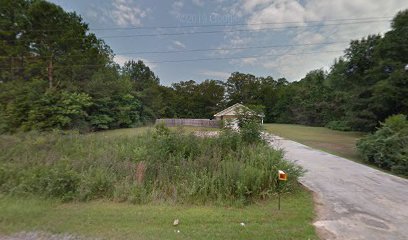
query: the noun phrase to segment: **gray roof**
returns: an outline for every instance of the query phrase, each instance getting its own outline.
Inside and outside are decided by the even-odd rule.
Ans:
[[[252,112],[254,112],[247,107],[239,103],[237,103],[215,114],[214,117],[229,116],[234,116],[238,115],[238,114],[237,110],[241,108],[247,109],[248,110]],[[263,113],[262,115],[261,113],[260,117],[264,117]]]

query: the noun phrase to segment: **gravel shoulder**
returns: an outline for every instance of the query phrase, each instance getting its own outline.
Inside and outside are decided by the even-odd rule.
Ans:
[[[374,240],[378,239],[399,240],[407,239],[408,233],[408,180],[382,172],[364,165],[318,150],[308,147],[299,143],[267,134],[267,138],[273,147],[282,148],[286,153],[286,159],[295,162],[306,169],[307,173],[300,179],[301,183],[314,192],[318,215],[314,224],[323,239],[349,240],[354,239],[367,239]]]
[[[84,238],[75,235],[67,234],[51,234],[51,233],[36,231],[32,231],[34,232],[22,232],[14,234],[10,236],[1,236],[0,234],[0,240],[96,240],[98,239]]]

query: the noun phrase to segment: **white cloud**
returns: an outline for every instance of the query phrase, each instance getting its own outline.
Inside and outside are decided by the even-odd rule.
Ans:
[[[249,24],[268,23],[274,23],[295,22],[302,23],[305,21],[307,13],[305,8],[297,1],[272,1],[269,5],[265,5],[265,3],[262,3],[264,7],[258,10],[253,10],[249,18],[248,22]],[[255,29],[265,28],[265,25],[250,25],[250,28]],[[254,1],[245,1],[250,3]],[[244,9],[247,4],[244,4]],[[251,8],[255,8],[252,5]],[[265,2],[264,0],[260,2]]]
[[[312,70],[323,68],[333,63],[333,60],[342,52],[326,52],[325,50],[317,51],[305,50],[301,51],[297,50],[292,50],[287,54],[275,57],[265,58],[260,63],[263,67],[267,69],[271,69],[275,70],[278,74],[283,76],[289,80],[299,80],[304,77],[306,73]],[[307,53],[309,54],[302,54]]]
[[[96,19],[98,17],[99,13],[94,9],[88,9],[86,13],[87,17],[94,19]]]
[[[252,65],[253,65],[257,62],[257,58],[253,57],[249,57],[247,58],[243,58],[242,61],[243,64]]]
[[[226,33],[224,37],[226,43],[220,45],[217,49],[219,49],[219,50],[212,52],[211,51],[208,55],[213,57],[216,56],[227,56],[232,54],[236,54],[241,52],[243,51],[239,49],[235,49],[233,48],[238,48],[249,45],[250,44],[252,39],[250,37],[242,36],[238,33],[234,32]]]
[[[174,1],[171,7],[170,14],[174,16],[179,17],[181,15],[181,11],[184,5],[184,2],[181,0],[176,0],[178,1]]]
[[[173,45],[177,47],[177,48],[186,49],[186,45],[183,43],[179,41],[175,40],[171,42],[174,44]]]
[[[281,28],[267,31],[260,31],[253,34],[249,34],[244,37],[240,34],[225,34],[226,43],[236,46],[257,45],[267,45],[315,44],[317,45],[299,46],[293,47],[285,51],[281,49],[259,51],[251,55],[277,54],[277,57],[264,57],[255,59],[249,58],[233,60],[232,64],[256,66],[261,66],[265,69],[281,74],[290,80],[298,80],[311,70],[322,68],[326,68],[333,63],[334,58],[341,56],[343,51],[332,52],[338,50],[343,50],[348,46],[348,42],[353,39],[359,39],[370,34],[384,33],[388,30],[390,25],[389,21],[360,20],[360,24],[354,24],[350,21],[329,21],[337,19],[355,19],[373,17],[392,17],[400,10],[408,8],[408,1],[392,0],[385,1],[369,0],[340,0],[332,1],[310,0],[301,1],[289,0],[241,0],[230,12],[235,12],[241,14],[247,19],[248,29],[255,30],[262,28]],[[328,42],[338,42],[333,45],[319,44]],[[317,52],[313,54],[296,54],[302,52]],[[293,25],[300,26],[299,28],[284,28]],[[256,23],[274,23],[260,25]]]
[[[132,58],[127,56],[121,55],[115,55],[113,60],[118,64],[121,66],[123,66],[125,63],[126,62],[130,60],[132,60]]]
[[[97,4],[93,3],[90,4],[91,7],[90,8],[86,10],[85,15],[87,19],[91,19],[94,21],[104,25],[111,24],[112,20],[112,16],[111,11],[107,9],[107,8]]]
[[[375,17],[384,16],[389,17],[395,15],[397,11],[408,7],[408,3],[406,1],[394,0],[383,1],[373,0],[340,0],[332,1],[310,0],[306,0],[302,3],[295,0],[241,0],[240,9],[250,15],[249,22],[275,22],[280,23],[292,21],[301,22],[308,21],[333,19],[352,18]]]
[[[192,0],[192,2],[196,5],[201,7],[204,6],[204,1],[202,0]]]
[[[296,35],[293,39],[293,40],[295,43],[304,44],[316,44],[324,42],[326,39],[327,38],[320,33],[309,31],[304,31],[306,32],[301,32]]]
[[[142,24],[142,19],[146,17],[151,11],[150,9],[143,9],[134,3],[130,0],[115,0],[111,3],[113,8],[111,12],[111,17],[114,22],[119,26],[141,26]]]
[[[202,75],[210,78],[214,78],[218,79],[223,80],[227,79],[230,75],[232,73],[227,72],[217,71],[208,70],[204,70],[199,73]]]

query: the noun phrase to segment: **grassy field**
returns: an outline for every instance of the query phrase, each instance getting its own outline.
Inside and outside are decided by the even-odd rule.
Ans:
[[[356,149],[356,141],[363,136],[363,133],[355,132],[347,132],[337,131],[321,127],[312,127],[299,125],[285,124],[265,124],[265,129],[269,132],[287,139],[293,140],[311,147],[325,151],[345,158],[357,161],[362,161]]]
[[[67,233],[87,237],[98,237],[106,239],[254,239],[317,239],[314,228],[311,223],[314,216],[311,194],[305,191],[284,195],[282,199],[282,209],[278,212],[276,199],[264,203],[260,203],[241,208],[230,207],[173,205],[135,205],[124,203],[117,203],[106,201],[96,201],[85,203],[61,203],[56,201],[28,198],[29,199],[5,197],[0,198],[0,235],[9,235],[23,231],[41,231],[53,233]],[[180,224],[176,227],[172,226],[174,219],[180,219]],[[244,227],[240,226],[241,221],[245,223]]]
[[[186,203],[182,204],[177,204],[170,202],[156,202],[143,204],[115,201],[115,197],[97,198],[97,200],[63,202],[54,198],[47,198],[35,197],[28,192],[22,195],[0,195],[0,238],[22,232],[45,232],[59,234],[71,234],[79,236],[109,239],[263,239],[318,239],[312,223],[314,216],[313,202],[311,194],[302,188],[297,188],[291,193],[284,194],[282,198],[282,209],[278,212],[276,194],[272,194],[265,200],[258,200],[248,205],[229,205],[214,203],[208,203],[203,205]],[[91,169],[99,168],[108,162],[110,167],[114,162],[113,160],[128,161],[129,156],[135,157],[137,152],[133,152],[133,147],[137,145],[137,136],[147,133],[149,128],[122,129],[77,136],[64,135],[62,140],[54,135],[49,137],[33,135],[21,140],[31,142],[24,145],[12,136],[4,136],[3,143],[8,154],[3,157],[4,170],[18,159],[24,162],[32,163],[34,158],[39,161],[44,158],[51,163],[61,159],[78,164],[88,161],[94,163]],[[106,185],[105,175],[96,175],[97,179],[91,174],[84,187],[88,186],[94,190]],[[177,128],[172,128],[176,131],[183,131],[187,133],[198,130],[215,130],[188,127],[183,129]],[[19,186],[18,190],[23,193],[32,179]],[[175,228],[172,224],[175,218],[180,219],[181,224]],[[0,171],[0,177],[7,177],[7,171]],[[240,226],[241,221],[246,226]],[[38,175],[32,175],[33,179]],[[52,171],[53,174],[60,173]]]

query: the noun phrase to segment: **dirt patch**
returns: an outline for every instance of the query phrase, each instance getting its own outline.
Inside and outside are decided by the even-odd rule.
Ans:
[[[322,202],[320,196],[319,198],[318,194],[306,187],[304,184],[300,183],[306,191],[310,192],[312,195],[314,204],[315,214],[313,221],[313,224],[316,230],[317,236],[318,234],[319,239],[324,240],[335,240],[336,236],[325,228],[324,226],[317,224],[316,223],[322,220],[324,215],[325,217],[326,215],[327,210],[324,206],[324,203]]]
[[[197,131],[193,132],[194,135],[198,137],[215,137],[219,136],[220,132],[218,131]]]

